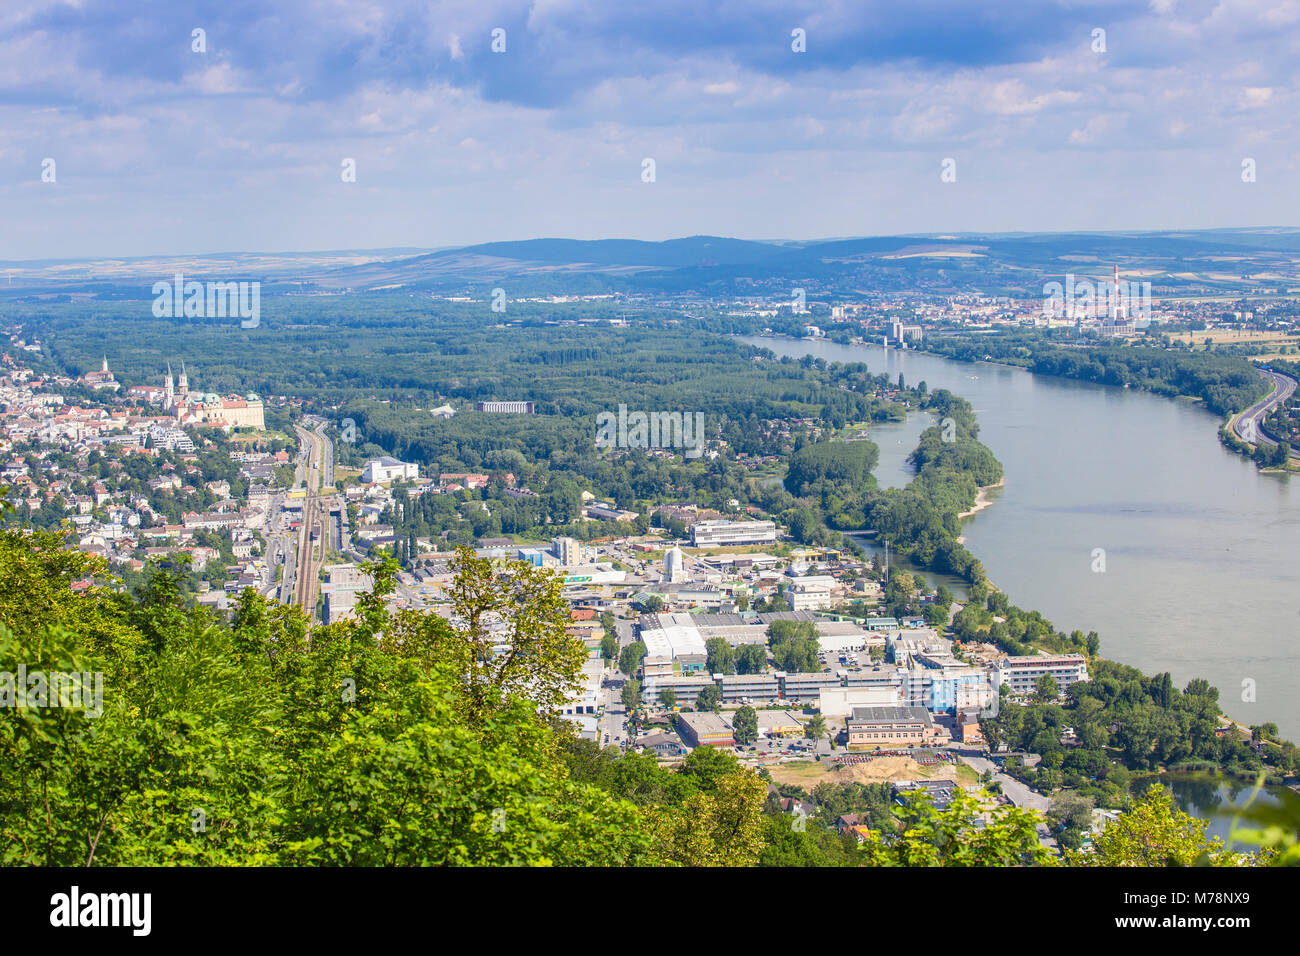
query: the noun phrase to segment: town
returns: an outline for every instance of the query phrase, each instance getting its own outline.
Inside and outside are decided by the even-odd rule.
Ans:
[[[774,521],[758,513],[730,516],[686,500],[663,504],[644,516],[583,490],[580,521],[645,532],[539,542],[481,536],[475,556],[549,569],[561,577],[571,620],[567,630],[587,651],[579,685],[561,711],[582,740],[648,755],[671,767],[695,748],[722,748],[768,776],[770,794],[796,817],[813,811],[805,800],[785,797],[781,786],[870,781],[904,795],[921,789],[943,807],[959,786],[995,783],[1000,800],[1045,812],[1049,800],[999,768],[1010,757],[1033,766],[1033,755],[989,752],[980,725],[1007,702],[1053,701],[1090,675],[1085,654],[1007,654],[991,643],[956,640],[950,627],[961,606],[945,589],[923,594],[912,574],[842,548],[802,546]],[[327,625],[347,619],[373,584],[368,563],[387,553],[404,558],[389,605],[448,616],[456,553],[439,538],[401,534],[391,524],[395,515],[426,496],[463,496],[494,484],[513,497],[534,495],[509,471],[422,473],[421,465],[381,455],[351,469],[337,467],[339,423],[304,413],[290,422],[286,399],[267,406],[258,396],[199,393],[184,363],[177,377],[165,366],[159,384],[121,388],[106,361],[80,379],[35,375],[21,361],[26,343],[14,339],[0,378],[0,431],[5,447],[1,475],[15,517],[39,527],[68,529],[78,550],[103,558],[123,582],[139,581],[149,561],[181,562],[196,575],[194,600],[225,616],[246,587]],[[531,402],[479,403],[488,414],[531,414]],[[900,587],[911,615],[891,616],[888,596]],[[836,824],[843,831],[866,825],[848,812]],[[444,404],[434,414],[451,417],[458,409]],[[1097,809],[1098,827],[1113,812]]]

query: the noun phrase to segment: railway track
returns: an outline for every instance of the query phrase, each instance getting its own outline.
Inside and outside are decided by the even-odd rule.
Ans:
[[[329,512],[325,499],[321,496],[322,480],[333,469],[324,460],[329,444],[323,433],[323,423],[314,432],[295,424],[295,430],[307,451],[303,474],[306,494],[303,500],[302,520],[296,543],[296,572],[291,603],[302,608],[314,620],[319,586],[319,574],[329,547]]]

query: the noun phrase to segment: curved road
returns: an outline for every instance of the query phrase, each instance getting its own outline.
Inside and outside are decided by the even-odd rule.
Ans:
[[[1262,444],[1268,447],[1275,447],[1278,443],[1267,436],[1259,425],[1263,419],[1281,402],[1287,401],[1296,389],[1297,383],[1294,379],[1276,372],[1260,369],[1261,376],[1273,386],[1273,392],[1240,414],[1233,425],[1233,429],[1239,438],[1253,444]],[[1300,459],[1300,449],[1292,448],[1290,457]]]

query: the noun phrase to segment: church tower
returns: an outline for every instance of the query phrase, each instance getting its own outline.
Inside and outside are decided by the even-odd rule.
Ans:
[[[169,362],[165,382],[165,409],[169,410],[173,407],[175,394],[173,384],[173,375]]]

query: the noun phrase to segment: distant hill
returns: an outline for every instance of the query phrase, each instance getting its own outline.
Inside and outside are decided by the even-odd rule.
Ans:
[[[496,286],[506,287],[510,296],[611,293],[722,296],[743,293],[772,294],[800,286],[821,297],[865,292],[951,294],[961,292],[1014,295],[1039,294],[1044,283],[1068,273],[1103,277],[1116,264],[1126,275],[1139,276],[1168,290],[1204,293],[1284,292],[1300,285],[1300,229],[1271,227],[1254,229],[1090,233],[901,235],[787,242],[699,236],[668,240],[542,238],[494,242],[430,251],[400,249],[281,254],[247,253],[64,262],[0,263],[0,298],[12,298],[44,293],[82,292],[105,298],[140,297],[152,282],[180,270],[190,277],[261,278],[265,294],[289,291],[400,291],[481,296]]]

